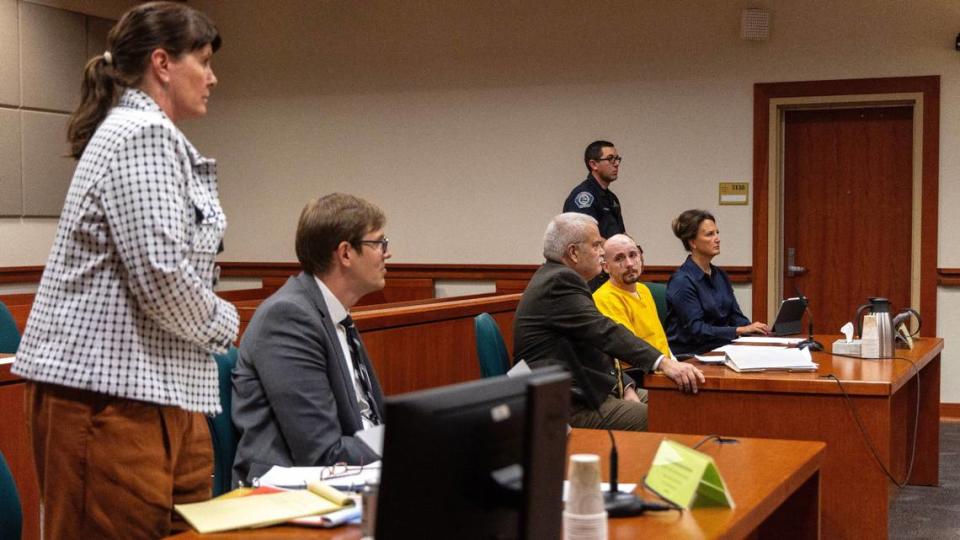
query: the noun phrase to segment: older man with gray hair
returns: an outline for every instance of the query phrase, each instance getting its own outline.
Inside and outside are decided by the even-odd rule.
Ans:
[[[600,314],[595,305],[586,282],[600,272],[603,254],[602,243],[596,220],[591,216],[570,212],[552,218],[545,232],[543,253],[546,261],[532,277],[518,305],[514,325],[515,360],[524,360],[533,368],[548,365],[561,365],[574,372],[574,397],[571,414],[571,425],[578,427],[643,431],[647,425],[647,407],[636,392],[635,383],[619,369],[619,359],[628,362],[634,367],[650,372],[659,369],[684,391],[696,392],[698,382],[704,382],[703,374],[696,368],[664,355],[623,326]],[[599,403],[599,410],[590,402]]]

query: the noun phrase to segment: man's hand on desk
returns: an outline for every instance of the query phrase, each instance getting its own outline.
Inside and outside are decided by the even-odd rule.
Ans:
[[[683,392],[698,393],[698,383],[705,383],[705,378],[702,372],[697,368],[690,364],[682,363],[670,357],[664,356],[659,367],[662,372],[669,378],[676,383]]]

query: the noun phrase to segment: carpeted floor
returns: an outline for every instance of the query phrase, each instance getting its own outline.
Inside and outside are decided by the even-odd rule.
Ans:
[[[889,520],[890,539],[960,539],[960,421],[940,422],[940,487],[921,487],[909,486],[901,490],[891,506]]]

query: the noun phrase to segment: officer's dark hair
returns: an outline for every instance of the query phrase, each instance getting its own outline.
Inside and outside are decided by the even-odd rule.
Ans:
[[[333,267],[334,254],[341,242],[347,241],[355,250],[360,251],[363,245],[361,241],[364,235],[383,227],[386,221],[384,214],[378,207],[358,197],[346,194],[334,193],[308,202],[301,213],[296,234],[295,247],[297,257],[304,272],[313,275],[323,275]]]
[[[590,160],[599,160],[602,156],[602,149],[605,147],[615,147],[615,145],[611,142],[603,140],[598,140],[589,144],[586,148],[584,154],[584,162],[588,172],[592,172],[589,163]]]
[[[682,212],[672,223],[672,229],[676,237],[681,240],[682,245],[686,251],[690,252],[691,248],[688,242],[696,238],[701,223],[706,220],[717,221],[709,211],[698,209],[692,209]]]

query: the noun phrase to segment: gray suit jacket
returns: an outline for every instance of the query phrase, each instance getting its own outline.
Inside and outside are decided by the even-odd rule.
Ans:
[[[561,263],[547,261],[532,277],[519,302],[514,319],[514,357],[516,361],[523,359],[532,367],[555,364],[571,369],[571,363],[576,362],[581,365],[592,390],[600,401],[615,389],[616,379],[612,356],[645,371],[650,371],[661,353],[620,324],[613,321],[598,311],[585,281],[572,269]],[[572,386],[583,387],[582,381],[576,380],[576,375]],[[625,375],[624,384],[632,381]]]
[[[353,383],[337,337],[335,327],[314,276],[302,273],[292,278],[257,309],[241,341],[238,361],[233,374],[232,416],[239,433],[239,442],[234,465],[234,480],[249,482],[255,477],[262,476],[272,466],[322,466],[342,462],[353,464],[370,463],[380,457],[353,434],[363,428]],[[379,411],[384,411],[382,391],[365,350],[361,347],[360,356],[369,373]]]

